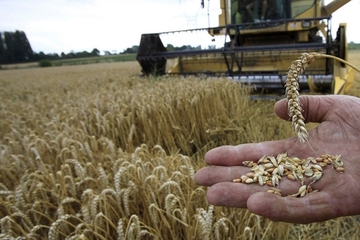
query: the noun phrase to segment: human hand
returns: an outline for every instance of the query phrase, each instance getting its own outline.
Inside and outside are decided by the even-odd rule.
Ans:
[[[334,95],[332,96],[305,96],[299,97],[302,103],[303,113],[306,122],[315,122],[322,123],[309,132],[309,143],[301,144],[296,137],[281,140],[231,146],[223,146],[210,150],[205,156],[205,162],[210,165],[199,170],[196,174],[194,179],[197,184],[210,187],[207,193],[209,204],[241,208],[248,208],[251,212],[268,218],[274,221],[279,221],[295,223],[308,223],[322,221],[342,216],[347,216],[360,214],[360,159],[358,159],[360,152],[360,99],[355,97]],[[322,154],[341,155],[341,159],[344,163],[345,173],[339,173],[329,166],[325,167],[322,178],[313,184],[313,188],[320,191],[310,193],[301,198],[286,196],[298,192],[301,183],[282,178],[279,187],[283,195],[288,197],[282,197],[265,192],[269,187],[256,184],[249,184],[233,183],[232,180],[246,174],[250,169],[242,165],[242,161],[256,161],[263,155],[275,155],[286,152],[288,156],[293,157],[306,158],[310,156],[316,157]],[[275,112],[280,118],[288,120],[286,100],[281,100],[275,104]]]

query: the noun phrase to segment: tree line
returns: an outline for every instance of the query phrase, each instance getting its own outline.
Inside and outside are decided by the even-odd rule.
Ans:
[[[169,51],[176,51],[193,50],[201,50],[201,45],[194,47],[190,45],[185,45],[178,47],[174,46],[171,44],[167,44],[166,48],[168,52]],[[125,49],[122,53],[125,54],[136,54],[138,52],[139,46],[135,45],[130,48]],[[209,48],[214,48],[214,46],[209,46]]]
[[[0,64],[7,64],[18,63],[39,61],[45,59],[54,60],[61,59],[80,58],[89,57],[100,56],[100,52],[96,47],[90,52],[85,51],[79,52],[72,52],[65,54],[63,51],[60,55],[56,53],[47,53],[41,52],[37,53],[32,50],[30,43],[24,31],[17,30],[14,32],[0,32]]]
[[[96,47],[90,52],[85,51],[79,52],[74,52],[66,53],[62,52],[60,55],[56,53],[49,53],[47,54],[43,52],[35,53],[32,49],[30,43],[27,38],[25,32],[16,30],[18,31],[12,32],[0,32],[0,64],[18,63],[27,62],[39,61],[45,59],[51,60],[79,58],[92,57],[100,56],[100,52]],[[201,46],[194,47],[189,45],[184,45],[180,47],[173,46],[172,44],[167,44],[166,48],[168,52],[169,51],[174,51],[195,50],[201,50]],[[138,52],[139,46],[135,45],[130,48],[125,49],[125,50],[119,54],[135,54]],[[349,42],[349,50],[355,50],[360,49],[360,44]],[[110,55],[111,53],[105,50],[105,55]],[[209,48],[213,48],[210,45]]]
[[[34,61],[36,57],[34,53],[31,48],[30,44],[27,38],[25,33],[22,31],[16,31],[14,32],[0,32],[0,63],[16,63],[23,62]]]

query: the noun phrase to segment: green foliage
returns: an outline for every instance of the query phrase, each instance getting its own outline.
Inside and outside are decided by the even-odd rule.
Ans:
[[[41,59],[43,60],[40,60],[38,65],[40,66],[38,67],[48,67],[52,66],[52,62],[50,60],[46,59]]]
[[[123,54],[133,54],[138,52],[139,46],[135,45],[134,45],[130,48],[128,48],[121,53]]]
[[[351,50],[360,50],[360,43],[358,43],[350,42],[348,45],[348,49]]]
[[[91,64],[95,63],[114,62],[118,62],[135,61],[136,59],[136,54],[119,54],[115,55],[110,55],[104,56],[90,57],[78,58],[60,59],[52,62],[54,66],[75,65]]]
[[[16,30],[18,31],[12,32],[6,32],[0,33],[0,63],[19,63],[33,61],[34,59],[34,54],[27,38],[25,32]]]
[[[202,50],[201,45],[197,45],[199,46],[194,47],[190,45],[184,45],[180,47],[176,47],[171,44],[167,44],[166,48],[168,52],[169,51],[177,51],[192,50]]]

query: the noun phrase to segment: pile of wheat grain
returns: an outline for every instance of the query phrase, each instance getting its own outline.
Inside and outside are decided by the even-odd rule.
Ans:
[[[249,101],[247,89],[237,83],[222,79],[171,78],[143,79],[135,76],[136,63],[117,63],[42,69],[6,70],[0,78],[0,236],[10,238],[23,237],[31,239],[218,239],[314,238],[341,237],[349,239],[359,235],[358,224],[360,220],[355,217],[329,221],[323,224],[313,224],[305,226],[272,222],[243,210],[209,206],[205,198],[206,188],[196,186],[192,179],[194,173],[203,163],[202,159],[204,152],[213,147],[225,144],[234,144],[284,138],[293,135],[291,127],[284,121],[274,121],[273,102],[259,102]]]

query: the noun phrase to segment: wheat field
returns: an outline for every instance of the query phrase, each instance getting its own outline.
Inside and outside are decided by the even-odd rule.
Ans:
[[[0,84],[0,239],[215,239],[357,239],[360,234],[360,216],[345,217],[324,222],[304,225],[298,224],[277,223],[253,214],[246,210],[211,206],[206,201],[206,188],[195,185],[193,178],[196,171],[204,165],[203,158],[206,151],[217,146],[286,138],[294,135],[291,124],[276,118],[273,112],[274,101],[253,101],[249,99],[250,88],[225,79],[187,78],[178,77],[166,78],[139,78],[140,66],[135,62],[122,62],[75,66],[18,69],[1,71]],[[360,96],[360,75],[356,73],[356,83],[348,94]],[[360,67],[360,52],[351,52],[349,60]]]

